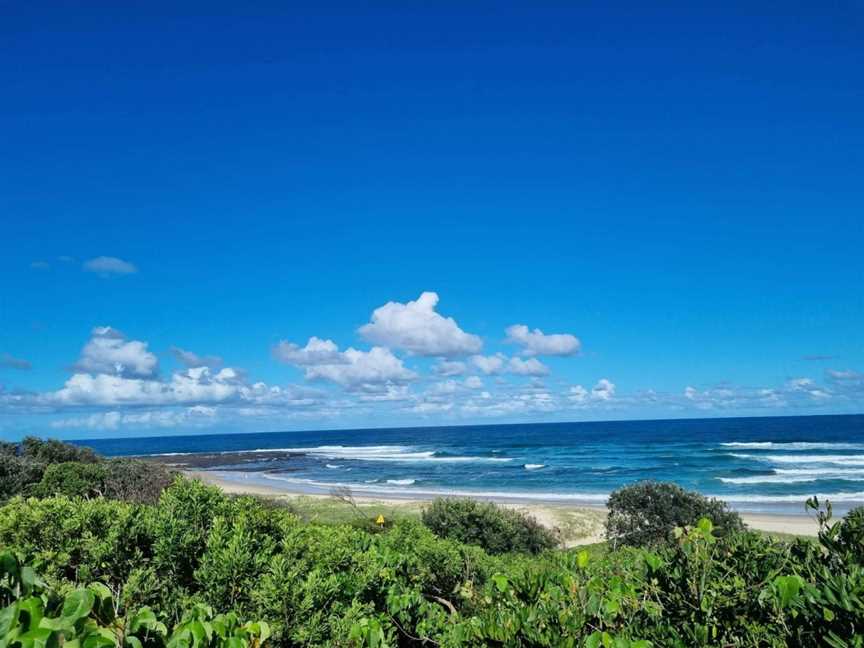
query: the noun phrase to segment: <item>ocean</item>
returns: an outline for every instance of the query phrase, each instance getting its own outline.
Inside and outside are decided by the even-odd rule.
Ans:
[[[601,505],[613,489],[643,479],[675,482],[684,487],[724,499],[736,510],[804,514],[803,501],[812,494],[831,500],[837,513],[864,503],[864,415],[557,423],[175,436],[78,441],[108,456],[158,455],[174,464],[216,471],[222,478],[311,493],[326,493],[342,485],[358,495],[398,498],[426,498],[449,494],[513,501],[540,501]]]

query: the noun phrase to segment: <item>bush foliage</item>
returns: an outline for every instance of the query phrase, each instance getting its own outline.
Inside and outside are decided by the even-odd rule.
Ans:
[[[15,498],[0,509],[0,545],[40,575],[51,595],[43,600],[45,618],[56,618],[60,599],[97,583],[94,599],[108,588],[122,627],[145,606],[159,622],[184,634],[192,645],[244,647],[232,640],[220,644],[194,622],[241,629],[238,617],[266,622],[273,633],[268,643],[280,646],[496,646],[647,647],[736,646],[853,648],[861,645],[864,632],[864,555],[860,542],[860,512],[837,524],[825,512],[819,541],[779,542],[746,530],[720,534],[708,517],[674,530],[669,541],[649,549],[625,547],[603,553],[573,550],[525,554],[491,555],[479,547],[436,535],[418,521],[400,520],[382,532],[371,533],[351,525],[305,523],[287,511],[248,497],[230,498],[197,482],[179,479],[153,505],[84,497]],[[116,633],[88,646],[174,647],[164,632],[154,645],[123,644]],[[24,618],[7,607],[0,611],[0,644],[8,618]],[[79,628],[101,627],[104,623],[89,613]],[[7,599],[20,606],[27,594],[7,590]],[[211,609],[230,616],[231,621],[215,621]],[[6,643],[9,648],[35,648],[35,644]],[[70,630],[69,639],[84,636]]]
[[[686,490],[673,483],[642,481],[616,490],[610,495],[607,505],[609,512],[606,531],[608,540],[615,545],[650,546],[668,542],[675,527],[692,526],[703,517],[709,519],[720,534],[742,531],[744,527],[740,517],[736,512],[730,510],[724,502]]]
[[[129,648],[206,648],[258,648],[269,636],[269,627],[263,622],[242,624],[234,613],[214,616],[212,609],[200,604],[192,607],[170,634],[165,624],[159,621],[153,611],[146,607],[124,616],[118,616],[112,592],[104,583],[96,582],[73,590],[64,596],[47,588],[30,566],[20,564],[11,553],[0,553],[0,607],[0,645],[5,647],[38,648],[58,646],[96,648],[122,647]]]
[[[554,533],[537,522],[535,518],[523,512],[498,506],[492,503],[459,498],[438,498],[423,511],[422,522],[437,536],[479,546],[491,554],[518,552],[536,554],[556,546],[559,542]]]
[[[88,448],[53,440],[44,440],[34,437],[27,437],[19,444],[0,441],[0,502],[18,494],[45,497],[56,495],[79,496],[87,498],[100,496],[139,502],[155,502],[164,488],[173,481],[173,475],[163,465],[132,459],[103,459]]]

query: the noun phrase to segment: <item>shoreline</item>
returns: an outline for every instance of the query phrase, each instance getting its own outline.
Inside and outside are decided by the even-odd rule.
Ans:
[[[604,542],[604,525],[608,509],[601,505],[536,500],[526,501],[515,498],[511,500],[493,498],[475,497],[479,500],[493,501],[499,505],[524,511],[536,518],[543,525],[551,528],[576,527],[578,532],[565,539],[565,546],[573,546]],[[214,471],[188,470],[179,471],[186,476],[219,488],[227,494],[244,495],[254,495],[278,499],[289,502],[303,498],[318,500],[331,500],[334,496],[329,493],[304,491],[298,488],[278,487],[257,483],[244,483],[238,480],[228,478]],[[773,513],[738,512],[744,522],[750,528],[768,533],[816,537],[819,525],[814,518],[803,515],[793,515]],[[392,497],[352,493],[353,500],[359,504],[372,506],[378,504],[392,508],[418,511],[434,497]]]

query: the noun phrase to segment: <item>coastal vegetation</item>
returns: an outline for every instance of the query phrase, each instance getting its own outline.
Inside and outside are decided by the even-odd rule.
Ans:
[[[780,541],[745,529],[714,503],[693,499],[697,519],[676,522],[669,532],[598,547],[561,549],[529,519],[496,506],[447,500],[431,504],[422,518],[379,519],[369,507],[358,508],[356,518],[328,523],[304,519],[289,508],[249,496],[234,497],[179,475],[152,501],[119,497],[86,486],[87,469],[54,469],[45,490],[23,488],[0,508],[0,648],[171,648],[292,646],[494,646],[647,647],[742,646],[856,648],[864,645],[864,510],[854,510],[838,521],[831,517],[830,504],[813,499],[808,504],[821,523],[819,539]],[[630,524],[638,526],[639,497],[659,487],[643,485],[621,498]],[[644,506],[643,526],[656,522],[656,510]],[[87,456],[79,465],[100,466],[105,460]]]
[[[101,496],[135,502],[156,502],[161,492],[174,480],[171,472],[162,465],[134,459],[107,459],[99,456],[91,449],[51,439],[46,440],[27,436],[21,443],[0,442],[0,502],[15,495],[31,495],[39,497],[62,495],[89,497]]]
[[[490,554],[517,552],[536,554],[555,547],[559,541],[552,531],[538,523],[534,517],[520,511],[501,508],[492,503],[460,498],[439,498],[431,503],[422,513],[423,524],[439,537],[452,539],[463,543],[480,546]]]
[[[650,481],[642,481],[620,488],[611,494],[607,503],[609,511],[606,527],[606,537],[614,545],[647,546],[667,543],[676,528],[696,525],[701,518],[707,518],[713,523],[715,535],[741,532],[745,527],[738,513],[729,509],[725,502],[686,490],[675,484]]]

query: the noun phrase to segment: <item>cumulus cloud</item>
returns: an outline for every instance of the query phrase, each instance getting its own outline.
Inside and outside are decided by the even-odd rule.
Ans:
[[[273,349],[273,356],[282,362],[302,366],[338,364],[349,364],[348,359],[339,350],[337,345],[332,340],[323,340],[313,335],[304,347],[300,347],[296,344],[281,340]]]
[[[534,357],[524,360],[518,357],[514,357],[509,360],[507,367],[508,371],[516,375],[531,376],[543,376],[549,374],[549,368]]]
[[[222,366],[223,360],[220,356],[212,355],[199,355],[191,351],[185,350],[179,347],[173,346],[170,351],[174,356],[176,360],[188,368],[197,367],[206,367],[217,368]]]
[[[463,362],[459,361],[452,361],[442,360],[433,365],[433,371],[439,375],[447,377],[452,376],[456,376],[464,374],[467,369],[467,365]]]
[[[464,381],[465,386],[471,389],[478,389],[483,388],[484,384],[482,380],[479,376],[468,376]]]
[[[105,256],[100,256],[84,262],[83,269],[88,272],[92,272],[104,277],[112,275],[124,275],[133,274],[138,271],[137,267],[133,264],[129,262],[115,257]]]
[[[310,380],[319,379],[327,380],[349,388],[378,383],[402,383],[414,380],[418,375],[404,366],[402,360],[394,355],[389,349],[381,347],[373,347],[368,351],[361,351],[349,347],[340,355],[345,362],[339,363],[320,364],[308,366],[305,371],[306,378]]]
[[[470,399],[461,405],[460,410],[464,415],[490,417],[515,416],[546,414],[559,410],[561,406],[556,396],[542,389],[529,389],[510,394],[501,394],[495,395],[485,392],[480,393],[479,397]]]
[[[489,356],[475,355],[470,358],[471,363],[482,372],[487,375],[492,375],[497,374],[504,370],[506,363],[506,357],[501,353]]]
[[[201,406],[194,406],[178,410],[154,410],[139,412],[124,412],[116,410],[82,416],[71,417],[52,421],[50,425],[54,429],[71,428],[98,429],[116,430],[121,427],[141,427],[150,428],[155,427],[166,428],[175,427],[179,425],[194,426],[202,424],[210,425],[217,416],[217,408]]]
[[[15,357],[8,353],[2,353],[0,356],[0,368],[23,370],[28,370],[32,368],[32,364],[27,360]]]
[[[579,352],[581,344],[578,338],[570,334],[544,334],[540,329],[536,328],[532,331],[526,325],[518,324],[506,328],[507,342],[519,345],[523,347],[521,354],[525,356],[545,355],[550,356],[570,356]]]
[[[101,326],[93,329],[89,340],[82,350],[79,358],[73,367],[76,371],[95,374],[110,374],[125,377],[151,377],[158,372],[158,358],[148,350],[146,341],[129,340],[119,331],[108,326]]]
[[[41,404],[68,406],[159,406],[209,404],[249,404],[279,406],[295,406],[312,404],[316,394],[291,386],[283,387],[266,385],[260,382],[252,384],[245,382],[239,372],[231,368],[224,368],[216,372],[207,367],[197,367],[173,373],[169,381],[141,378],[127,378],[119,375],[78,373],[71,376],[60,390],[40,396]]]
[[[750,410],[798,407],[819,407],[845,394],[835,386],[821,385],[809,377],[792,378],[778,387],[749,388],[726,384],[700,389],[688,385],[683,392],[684,401],[689,405],[704,410]]]
[[[601,378],[591,390],[591,399],[597,401],[609,401],[614,397],[616,390],[616,385],[606,378]]]
[[[436,292],[423,292],[417,300],[406,303],[390,302],[374,310],[370,322],[360,327],[359,332],[362,337],[372,343],[395,349],[400,349],[419,356],[453,356],[466,355],[478,352],[482,346],[482,341],[478,336],[464,332],[451,317],[444,317],[434,310],[440,299]]]
[[[826,371],[826,379],[833,389],[846,396],[854,398],[864,398],[864,374],[853,370],[836,370],[830,369]]]
[[[589,392],[581,385],[574,385],[568,390],[567,397],[570,401],[581,404],[587,402],[589,398]]]
[[[383,347],[374,347],[367,352],[348,347],[343,353],[333,341],[312,337],[304,347],[284,341],[279,343],[273,350],[274,356],[282,362],[302,367],[308,380],[326,380],[351,389],[374,391],[370,386],[389,383],[398,384],[414,380],[418,375],[405,367],[402,360],[394,355],[391,350]]]

